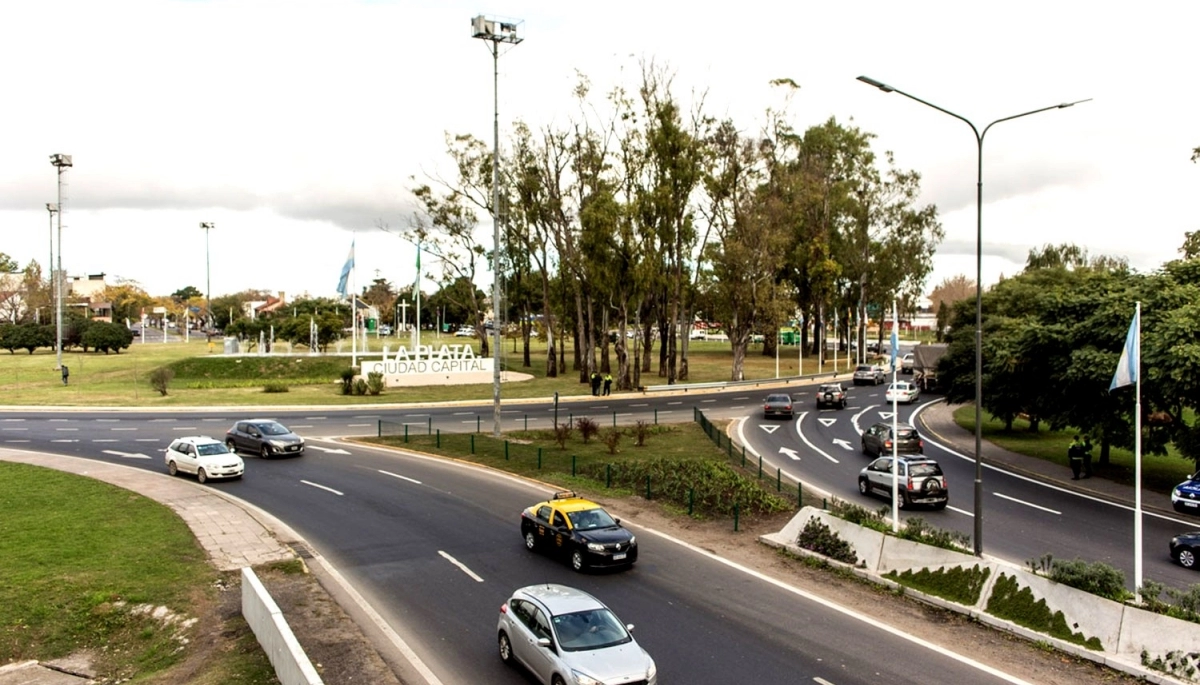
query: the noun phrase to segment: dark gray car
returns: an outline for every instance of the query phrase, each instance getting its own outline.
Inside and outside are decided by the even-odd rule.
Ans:
[[[230,451],[237,452],[241,450],[258,454],[264,459],[276,456],[299,456],[304,453],[305,445],[304,439],[279,422],[269,419],[251,419],[238,422],[226,432],[225,443]]]
[[[861,447],[864,454],[879,456],[890,455],[893,451],[892,423],[880,422],[871,426],[863,432],[861,439]],[[914,427],[906,423],[899,423],[897,427],[898,439],[895,451],[901,454],[923,454],[923,441]]]

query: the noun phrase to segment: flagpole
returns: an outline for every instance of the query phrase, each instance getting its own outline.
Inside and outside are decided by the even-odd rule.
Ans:
[[[1135,554],[1134,565],[1135,601],[1141,602],[1143,544],[1142,537],[1142,469],[1141,446],[1142,438],[1141,419],[1140,326],[1140,300],[1135,307],[1134,353],[1135,385],[1135,512],[1134,539]]]
[[[899,532],[899,520],[898,437],[898,394],[896,390],[896,360],[898,337],[898,330],[897,313],[895,301],[893,301],[893,324],[890,338],[891,346],[892,386],[893,392],[892,411],[893,475],[893,491],[892,495],[893,511],[893,532]]]
[[[352,367],[357,367],[357,313],[356,309],[357,301],[356,272],[356,255],[352,254],[351,271],[351,290],[350,292],[352,303]],[[352,241],[352,253],[354,250],[354,245]]]

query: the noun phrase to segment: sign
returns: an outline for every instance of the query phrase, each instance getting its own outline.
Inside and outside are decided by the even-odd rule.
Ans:
[[[385,349],[381,360],[361,362],[363,377],[372,372],[382,373],[386,387],[470,384],[486,383],[493,381],[494,359],[475,356],[472,346],[464,344],[443,345],[436,348],[431,345],[419,345],[411,349],[402,345],[391,357]]]

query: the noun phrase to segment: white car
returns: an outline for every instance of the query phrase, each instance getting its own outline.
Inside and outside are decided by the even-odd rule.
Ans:
[[[475,329],[471,326],[464,326],[457,329],[454,334],[454,337],[476,337]]]
[[[206,436],[189,436],[175,439],[165,451],[165,461],[168,472],[172,476],[182,473],[195,474],[201,484],[210,479],[231,479],[242,478],[244,471],[244,461],[235,453],[231,452],[223,442]]]
[[[906,381],[897,381],[896,383],[890,384],[885,393],[885,398],[887,402],[895,401],[901,403],[911,404],[918,399],[920,393],[919,389],[914,383]]]
[[[654,661],[631,636],[633,625],[624,625],[607,606],[586,592],[558,584],[544,584],[519,588],[500,608],[497,637],[500,659],[508,664],[520,663],[534,675],[536,682],[548,685],[602,685],[606,683],[624,683],[644,685],[657,685],[657,673]]]
[[[914,353],[907,353],[901,359],[900,372],[906,374],[912,374],[914,371]]]

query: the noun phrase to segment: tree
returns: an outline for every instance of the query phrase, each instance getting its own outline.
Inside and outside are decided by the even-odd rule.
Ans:
[[[935,313],[940,315],[942,307],[946,305],[952,305],[958,302],[975,298],[975,281],[962,274],[943,279],[931,292],[929,298],[933,303]]]
[[[178,303],[182,303],[195,298],[203,298],[204,294],[193,286],[189,285],[178,290],[171,294],[171,299]]]
[[[91,324],[83,334],[81,340],[85,352],[88,348],[108,354],[111,350],[119,355],[121,349],[125,349],[129,347],[133,340],[132,332],[122,324],[103,322],[98,321]]]
[[[99,296],[104,300],[112,303],[112,317],[114,322],[139,321],[144,311],[151,306],[152,298],[134,281],[126,281],[107,286]]]

